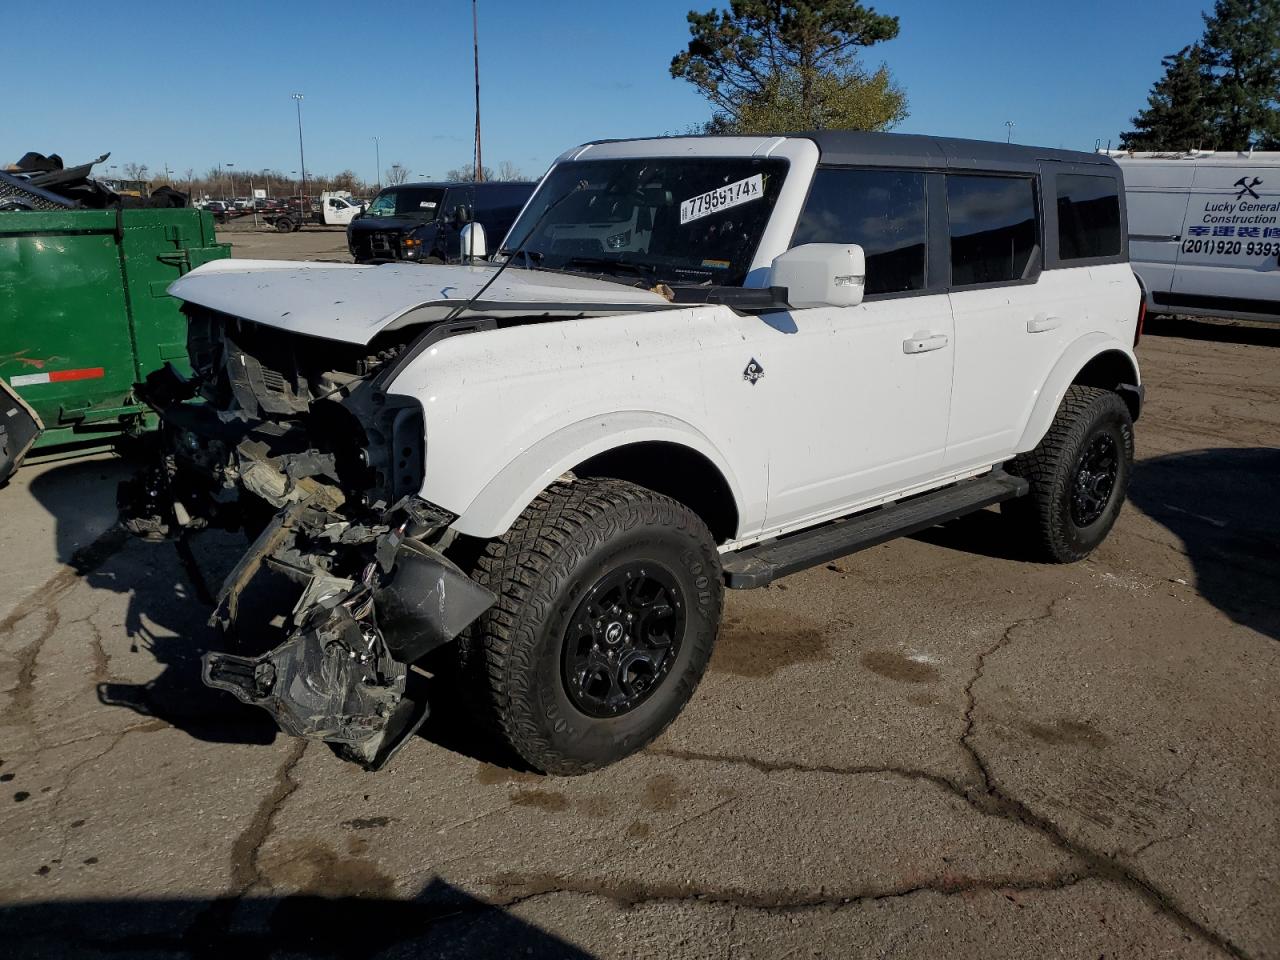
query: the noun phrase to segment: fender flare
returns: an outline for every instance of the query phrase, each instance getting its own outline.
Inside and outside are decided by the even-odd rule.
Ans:
[[[464,535],[488,539],[503,535],[539,493],[576,465],[601,453],[642,442],[668,442],[689,448],[702,455],[718,470],[726,482],[738,507],[743,503],[742,487],[726,459],[705,434],[687,422],[666,414],[641,411],[624,411],[578,421],[556,430],[519,454],[483,487],[451,526]]]
[[[1132,371],[1131,379],[1123,382],[1140,393],[1139,367],[1132,348],[1114,337],[1100,332],[1093,332],[1081,337],[1068,346],[1051,371],[1035,400],[1032,410],[1016,448],[1017,453],[1027,452],[1035,448],[1047,432],[1067,390],[1075,381],[1081,370],[1094,359],[1106,353],[1116,353],[1122,355]]]

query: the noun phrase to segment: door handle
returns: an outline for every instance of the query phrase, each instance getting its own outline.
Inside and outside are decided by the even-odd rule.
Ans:
[[[926,332],[919,332],[913,337],[903,341],[903,353],[908,354],[915,354],[928,352],[944,348],[949,344],[949,337],[944,334],[930,334]]]
[[[1039,315],[1028,321],[1026,327],[1028,333],[1037,333],[1050,331],[1056,329],[1061,325],[1062,321],[1060,317],[1049,315]]]

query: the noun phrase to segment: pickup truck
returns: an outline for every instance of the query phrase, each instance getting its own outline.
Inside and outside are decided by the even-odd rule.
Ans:
[[[780,576],[997,504],[1009,531],[1044,561],[1075,562],[1104,540],[1124,502],[1143,391],[1134,354],[1142,303],[1128,260],[1121,169],[1104,155],[915,136],[828,131],[784,136],[671,138],[586,144],[559,157],[490,261],[473,265],[209,263],[169,287],[186,306],[194,376],[153,375],[142,390],[166,421],[166,454],[121,494],[128,528],[154,538],[215,526],[246,529],[254,542],[221,588],[213,620],[238,638],[236,650],[205,655],[204,681],[269,711],[287,733],[329,741],[342,756],[376,769],[423,723],[431,686],[412,665],[449,651],[476,713],[454,721],[493,729],[530,767],[557,774],[585,773],[639,750],[676,718],[703,676],[720,624],[724,588],[763,587]],[[274,617],[245,600],[255,589],[284,605]]]

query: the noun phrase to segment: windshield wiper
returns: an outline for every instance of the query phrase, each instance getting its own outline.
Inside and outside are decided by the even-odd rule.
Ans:
[[[605,257],[575,256],[565,260],[564,267],[569,268],[602,269],[607,271],[619,268],[635,276],[655,278],[659,269],[654,265],[619,259]]]

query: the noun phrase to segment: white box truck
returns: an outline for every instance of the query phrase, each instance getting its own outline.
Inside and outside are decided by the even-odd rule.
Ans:
[[[1132,266],[1144,288],[1148,312],[1280,321],[1280,152],[1237,153],[1193,151],[1182,154],[1156,153],[1112,153],[1124,172]]]

